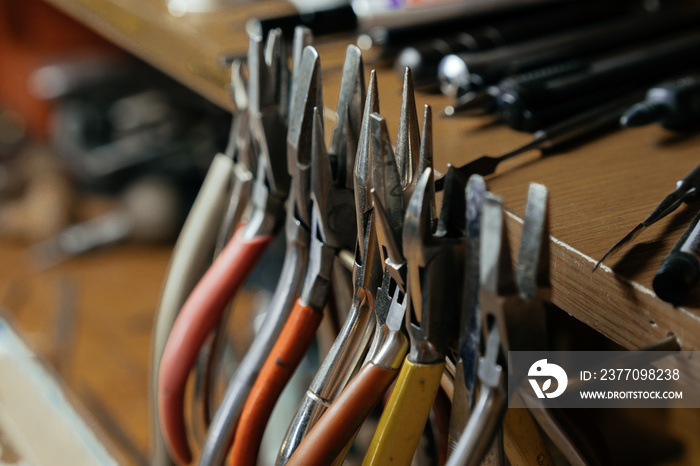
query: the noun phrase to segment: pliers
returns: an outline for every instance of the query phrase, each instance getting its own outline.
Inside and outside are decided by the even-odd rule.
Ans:
[[[355,216],[357,220],[357,238],[353,268],[354,288],[353,303],[347,318],[328,354],[315,376],[300,405],[287,432],[277,459],[277,464],[285,464],[308,431],[315,423],[358,369],[369,346],[374,328],[374,320],[372,314],[376,290],[381,283],[381,270],[376,242],[375,226],[372,220],[372,209],[370,195],[370,179],[371,175],[370,152],[371,138],[369,122],[371,112],[378,112],[378,100],[375,70],[370,76],[355,159],[352,164],[347,159],[345,182],[353,175]],[[354,174],[351,169],[354,165]]]
[[[285,210],[284,205],[290,185],[290,178],[284,163],[284,142],[278,135],[286,133],[285,115],[288,77],[287,67],[279,31],[270,34],[265,57],[262,48],[262,37],[255,31],[250,31],[251,39],[248,62],[250,76],[249,87],[249,119],[253,149],[258,155],[258,168],[251,197],[251,213],[247,223],[238,226],[232,238],[189,296],[176,320],[165,347],[159,370],[158,403],[161,422],[165,438],[171,452],[178,463],[185,464],[191,462],[191,453],[187,441],[183,412],[185,384],[204,341],[221,319],[226,306],[280,229]]]
[[[225,216],[227,199],[230,206],[246,205],[250,190],[255,163],[249,152],[249,140],[247,98],[244,87],[242,92],[241,62],[237,60],[231,64],[234,101],[238,110],[234,113],[228,145],[224,153],[217,154],[214,158],[173,250],[156,313],[151,354],[151,375],[149,397],[151,416],[153,464],[157,466],[172,464],[161,431],[157,408],[158,369],[167,339],[174,322],[185,300],[211,263],[217,241],[217,230],[226,231],[240,219],[240,209],[229,208],[230,214]],[[229,219],[219,226],[222,217]]]
[[[405,76],[401,116],[399,126],[401,134],[397,139],[404,144],[397,144],[396,163],[384,119],[376,113],[371,115],[370,125],[372,137],[371,158],[373,168],[372,191],[373,211],[380,253],[384,267],[382,284],[377,291],[375,313],[377,321],[376,331],[364,365],[343,390],[304,439],[289,460],[288,465],[322,465],[342,461],[345,450],[371,411],[395,379],[408,348],[408,343],[402,325],[408,301],[406,293],[406,263],[401,250],[401,236],[403,227],[406,201],[415,186],[414,178],[417,174],[414,166],[425,167],[432,166],[431,110],[429,106],[425,106],[423,135],[422,142],[417,131],[416,111],[411,76],[408,70]],[[402,180],[399,174],[398,160],[408,176]],[[420,156],[415,160],[418,150],[420,144]]]
[[[232,377],[221,404],[216,411],[205,440],[200,461],[201,465],[217,465],[222,464],[230,445],[236,425],[244,403],[264,362],[290,313],[301,288],[302,281],[308,258],[310,219],[310,200],[309,196],[311,142],[308,135],[311,131],[313,107],[323,106],[320,65],[317,51],[312,47],[303,45],[311,39],[307,32],[297,28],[293,50],[303,49],[296,56],[292,81],[292,90],[287,138],[287,163],[292,182],[286,212],[285,230],[286,238],[286,250],[281,274],[271,300],[265,312],[265,320],[251,346]]]
[[[264,364],[243,407],[235,434],[231,454],[231,464],[243,465],[255,463],[266,424],[279,396],[310,346],[323,316],[323,310],[328,299],[332,270],[337,254],[352,247],[355,236],[354,224],[346,222],[349,215],[352,219],[353,205],[352,192],[347,186],[339,166],[345,167],[348,151],[340,150],[333,158],[326,150],[322,116],[318,107],[314,110],[312,127],[303,131],[304,139],[311,144],[311,160],[305,161],[305,165],[310,171],[310,197],[307,191],[306,200],[311,203],[311,240],[308,264],[300,297],[295,304]],[[364,96],[363,67],[360,50],[354,46],[350,46],[347,51],[338,109],[339,113],[359,115]],[[339,119],[342,131],[338,130],[336,134],[344,133],[353,145],[352,127],[360,126],[356,117]],[[306,50],[302,65],[302,75],[307,54]],[[348,142],[344,142],[343,148],[347,147]]]
[[[484,196],[480,241],[479,304],[483,331],[486,336],[484,356],[479,359],[477,371],[479,380],[479,395],[464,431],[447,464],[451,466],[480,464],[498,430],[505,409],[506,379],[505,356],[509,350],[546,350],[545,319],[544,302],[548,301],[550,292],[549,273],[549,243],[547,219],[547,191],[544,186],[532,183],[529,189],[518,260],[514,274],[507,239],[502,201],[498,196],[488,193]]]
[[[403,228],[403,251],[407,261],[407,284],[410,301],[406,319],[410,340],[410,353],[405,359],[394,388],[380,419],[377,429],[364,460],[363,465],[410,464],[427,420],[442,379],[448,347],[457,337],[458,311],[461,295],[464,248],[465,210],[464,182],[458,172],[450,165],[445,178],[445,190],[439,219],[435,228],[433,220],[434,186],[433,171],[430,167],[423,172],[409,201]]]
[[[242,60],[236,58],[231,64],[232,72],[231,93],[237,107],[239,123],[232,128],[228,145],[236,154],[233,170],[233,179],[227,207],[220,224],[213,258],[218,256],[226,245],[236,227],[241,222],[249,203],[255,173],[257,172],[257,159],[252,155],[248,118],[248,97],[247,86],[242,74]],[[191,428],[197,442],[202,443],[213,415],[213,398],[218,370],[217,366],[225,341],[225,325],[221,325],[216,328],[214,337],[207,342],[202,349],[195,369],[192,402]]]
[[[478,302],[479,278],[479,250],[481,226],[481,215],[486,189],[485,180],[479,175],[472,175],[467,183],[466,196],[466,231],[464,280],[461,313],[459,320],[459,336],[454,349],[454,379],[448,441],[448,455],[453,450],[462,434],[474,404],[478,357],[481,338],[481,314]]]

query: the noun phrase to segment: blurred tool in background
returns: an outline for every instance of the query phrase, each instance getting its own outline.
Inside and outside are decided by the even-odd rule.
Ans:
[[[438,84],[438,66],[443,57],[453,54],[480,52],[539,37],[571,28],[608,17],[619,16],[624,12],[625,2],[577,1],[563,4],[557,3],[531,8],[517,14],[505,14],[503,20],[499,15],[490,21],[484,21],[487,25],[467,27],[457,32],[442,33],[433,39],[425,40],[417,33],[413,38],[414,44],[403,48],[396,58],[394,68],[400,76],[406,67],[411,68],[415,85],[419,87],[433,86]]]
[[[445,0],[440,2],[428,1],[418,1],[332,0],[322,1],[292,0],[299,12],[295,14],[273,17],[262,19],[261,24],[264,33],[277,28],[281,29],[284,35],[290,36],[294,28],[299,25],[307,26],[315,35],[321,35],[354,30],[367,34],[379,43],[386,44],[392,30],[406,32],[410,30],[413,36],[425,36],[438,30],[455,30],[463,26],[465,22],[475,18],[532,8],[533,5],[561,2],[561,0],[533,0],[526,2],[515,0],[477,1]]]
[[[573,60],[504,79],[490,89],[481,103],[492,107],[502,122],[514,129],[531,132],[587,109],[595,105],[647,86],[667,76],[685,70],[700,50],[700,33],[687,32],[640,44],[632,49],[583,60]]]
[[[648,40],[666,34],[689,30],[700,21],[700,14],[684,9],[668,8],[670,9],[654,12],[647,12],[599,21],[556,34],[545,35],[535,39],[492,49],[482,53],[465,53],[447,56],[440,62],[439,73],[442,92],[449,96],[458,97],[468,92],[483,90],[507,76],[540,68],[552,64],[578,58],[635,44],[639,41]]]
[[[697,285],[700,280],[700,225],[700,213],[693,219],[676,244],[664,260],[653,280],[653,288],[658,297],[673,304],[680,304]]]
[[[622,116],[620,121],[623,126],[632,127],[641,126],[657,122],[665,128],[672,130],[686,130],[693,129],[694,125],[700,120],[700,75],[692,74],[662,83],[649,89],[644,100],[630,107]]]
[[[0,164],[4,175],[0,188],[4,198],[0,210],[0,232],[35,241],[58,235],[33,249],[34,258],[41,269],[99,246],[127,239],[150,242],[172,240],[202,178],[202,172],[226,136],[227,114],[143,63],[107,55],[77,54],[43,64],[28,76],[31,93],[38,99],[49,99],[51,147],[43,147],[38,143],[24,143],[25,122],[9,111],[3,111],[2,149],[5,156]],[[85,194],[122,196],[124,207],[61,232],[76,217]]]

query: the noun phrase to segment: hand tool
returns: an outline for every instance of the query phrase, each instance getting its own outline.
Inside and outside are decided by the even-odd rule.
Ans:
[[[321,320],[328,296],[332,268],[335,256],[342,248],[349,248],[354,241],[355,233],[352,227],[345,223],[353,208],[353,199],[348,189],[333,187],[339,180],[333,178],[333,171],[325,147],[321,113],[316,109],[312,139],[313,143],[312,168],[312,238],[309,261],[301,294],[268,357],[243,407],[234,438],[231,454],[231,465],[255,465],[260,444],[269,417],[280,394],[312,342]]]
[[[470,413],[474,406],[479,348],[481,340],[481,329],[482,321],[478,301],[479,277],[479,240],[481,228],[481,213],[487,186],[480,175],[472,175],[469,179],[466,190],[466,230],[464,282],[462,296],[461,311],[459,319],[459,334],[455,349],[455,359],[454,380],[448,444],[448,457],[454,449],[463,432]]]
[[[271,300],[265,311],[265,319],[256,338],[233,375],[221,404],[215,412],[203,447],[200,464],[221,464],[228,450],[241,409],[274,342],[280,333],[300,291],[308,256],[310,217],[310,200],[309,196],[311,140],[308,135],[311,130],[313,108],[317,105],[323,106],[320,64],[317,51],[311,47],[306,47],[302,56],[298,56],[292,82],[292,98],[287,139],[287,150],[288,168],[292,181],[287,208],[285,230],[287,245],[281,274]],[[295,48],[306,40],[302,33],[295,42]]]
[[[681,303],[697,285],[700,278],[700,225],[700,213],[698,213],[686,229],[676,244],[669,253],[662,263],[653,280],[653,288],[658,297],[667,302],[674,304]]]
[[[284,465],[308,431],[318,419],[328,405],[338,394],[358,369],[369,344],[372,335],[374,324],[371,314],[374,304],[376,288],[380,285],[381,277],[376,241],[369,190],[371,189],[371,168],[370,149],[371,139],[369,123],[371,112],[378,112],[378,99],[375,73],[373,69],[370,75],[355,163],[353,183],[354,187],[355,213],[357,220],[357,239],[353,269],[354,287],[353,303],[347,319],[300,405],[288,430],[276,463]],[[347,171],[346,178],[351,175],[353,171]]]
[[[485,176],[493,174],[500,163],[511,158],[531,150],[542,149],[553,149],[557,146],[607,126],[618,125],[620,115],[624,112],[628,105],[638,99],[639,93],[633,93],[624,95],[611,101],[595,107],[535,132],[531,140],[523,145],[499,156],[484,155],[461,166],[457,169],[465,176],[470,176],[474,174]],[[443,185],[443,178],[437,178],[436,183],[436,190],[441,190]]]
[[[232,60],[232,71],[231,93],[237,108],[240,125],[238,130],[232,133],[231,138],[234,142],[237,155],[233,170],[233,177],[231,191],[227,208],[220,225],[213,257],[218,257],[248,208],[253,180],[253,174],[257,169],[257,163],[251,151],[251,140],[248,128],[248,112],[239,109],[248,109],[248,96],[246,85],[241,72],[241,60]],[[221,362],[227,339],[226,325],[227,317],[224,317],[221,325],[217,326],[214,337],[206,342],[200,354],[195,370],[194,392],[192,398],[192,406],[191,425],[196,443],[203,443],[216,406],[215,396],[217,375],[221,373],[222,367],[217,365]],[[230,315],[230,309],[224,313]]]
[[[406,324],[411,342],[409,355],[405,359],[394,388],[380,419],[377,429],[364,460],[363,465],[410,464],[439,387],[445,365],[445,358],[448,347],[457,337],[458,311],[463,283],[465,214],[464,183],[457,171],[448,166],[441,212],[434,230],[431,206],[434,190],[432,169],[426,169],[420,178],[407,206],[403,232],[403,251],[407,264],[407,286],[410,299],[406,315]]]
[[[248,96],[247,86],[242,75],[242,60],[234,60],[231,65],[232,73],[231,93],[237,109],[234,117],[238,120],[233,122],[227,152],[232,154],[234,160],[231,191],[225,213],[222,218],[216,243],[215,258],[219,254],[229,240],[231,235],[244,215],[249,203],[255,173],[257,172],[257,160],[253,153],[251,137],[249,129]]]
[[[226,198],[229,194],[229,183],[233,180],[234,185],[231,190],[240,194],[231,196],[232,214],[227,216],[233,225],[237,210],[243,214],[239,204],[247,204],[253,172],[251,165],[254,159],[248,152],[249,146],[241,143],[248,138],[247,94],[239,91],[232,93],[238,110],[234,116],[229,142],[225,152],[216,156],[213,161],[177,240],[170,260],[154,322],[154,331],[152,339],[149,398],[153,460],[154,466],[169,465],[171,461],[162,435],[157,407],[157,390],[160,361],[169,334],[177,315],[189,294],[211,263],[217,239],[215,226],[226,210]],[[240,62],[236,61],[231,65],[232,77],[236,90],[241,86]],[[230,229],[222,226],[221,231]]]
[[[612,16],[619,15],[623,9],[617,4],[598,1],[594,2],[569,2],[564,5],[547,5],[513,14],[503,19],[499,18],[461,29],[457,32],[444,33],[426,40],[414,40],[396,56],[395,67],[402,75],[406,67],[411,68],[415,84],[420,87],[438,84],[438,67],[441,59],[448,54],[457,54],[467,52],[481,52],[509,44],[514,44]]]
[[[533,131],[599,103],[604,102],[641,85],[650,85],[675,73],[684,71],[700,49],[700,34],[692,30],[640,44],[629,50],[581,60],[573,70],[542,79],[534,72],[529,80],[506,78],[498,84],[500,92],[496,100],[499,119],[515,130]]]
[[[348,46],[340,90],[338,106],[338,122],[332,136],[330,155],[326,152],[322,121],[319,113],[312,128],[306,128],[302,134],[304,140],[311,145],[311,159],[304,162],[311,172],[311,189],[307,188],[307,198],[312,204],[317,217],[312,235],[310,262],[301,296],[296,302],[289,318],[285,315],[274,347],[261,353],[267,360],[258,377],[242,410],[232,453],[238,464],[254,461],[267,420],[279,395],[312,341],[326,301],[331,278],[331,270],[338,252],[352,247],[355,235],[354,226],[343,216],[352,214],[353,197],[347,183],[348,165],[353,166],[350,160],[354,157],[361,112],[364,101],[364,69],[360,51],[356,46]],[[284,367],[277,365],[278,360],[285,360]],[[345,223],[341,228],[337,221],[342,218]]]
[[[505,408],[506,374],[505,356],[508,351],[537,351],[546,349],[545,303],[550,299],[549,264],[549,242],[547,212],[547,192],[544,186],[532,183],[529,189],[525,212],[518,260],[513,271],[501,200],[496,196],[486,192],[481,222],[479,307],[482,313],[482,323],[486,336],[484,356],[480,358],[477,370],[480,386],[479,395],[466,427],[447,464],[449,466],[480,464],[485,453],[490,448]],[[531,413],[541,427],[572,464],[606,464],[605,452],[594,444],[595,435],[575,429],[575,423],[561,410],[534,409]],[[496,449],[502,450],[500,443]]]
[[[201,407],[202,429],[197,429],[203,432],[198,439],[203,440],[217,406],[213,401],[216,397],[215,392],[215,380],[219,371],[215,366],[222,356],[227,339],[226,324],[217,327],[207,358],[201,358],[195,374],[195,391],[194,402]],[[240,192],[236,187],[244,184],[240,179],[234,184],[228,208],[220,229],[217,241],[216,256],[223,249],[248,204],[252,175],[251,171],[245,171],[248,189],[244,192]],[[295,95],[294,83],[296,83],[303,50],[313,39],[309,30],[302,27],[296,27],[292,48],[293,54],[290,98]],[[239,102],[244,103],[247,109],[247,90],[240,73],[234,73],[232,81],[232,93],[238,108],[241,108]],[[238,138],[239,144],[242,148],[241,152],[249,154],[250,138],[248,133]],[[286,238],[295,237],[294,232],[289,231],[290,225],[286,222],[285,233]],[[285,262],[291,247],[288,240],[285,257]],[[299,242],[293,240],[294,248],[302,247]],[[234,169],[235,176],[240,177],[239,171]],[[233,66],[240,60],[233,60]],[[250,163],[255,166],[254,158]],[[287,210],[288,223],[290,213]],[[273,297],[270,302],[277,302]],[[285,119],[289,122],[289,114]]]
[[[476,15],[500,14],[504,11],[516,11],[523,8],[521,2],[510,0],[473,4],[456,1],[445,1],[438,4],[418,2],[375,2],[364,0],[352,0],[349,5],[339,1],[340,5],[327,8],[314,8],[302,2],[295,2],[302,7],[298,13],[258,20],[264,32],[278,28],[289,34],[296,25],[303,25],[309,28],[317,35],[329,34],[358,29],[362,32],[366,32],[377,38],[386,37],[393,28],[402,30],[413,28],[422,32],[423,27],[431,29],[435,23],[453,28],[457,27],[452,23],[459,23],[472,18]],[[413,38],[420,34],[413,30]],[[539,0],[539,4],[547,2]]]
[[[621,125],[630,127],[643,126],[657,121],[665,128],[675,130],[688,129],[700,119],[700,75],[695,74],[685,76],[660,84],[649,89],[644,100],[630,107],[621,118]]]
[[[635,239],[641,233],[643,229],[655,223],[674,211],[684,202],[694,197],[700,188],[700,165],[698,165],[684,177],[676,183],[673,191],[662,200],[646,219],[639,224],[629,233],[609,249],[593,267],[594,272],[605,259]]]
[[[505,220],[500,198],[490,193],[485,194],[481,223],[479,267],[479,305],[482,315],[482,325],[486,338],[484,356],[480,358],[477,371],[479,379],[479,396],[462,435],[448,462],[448,466],[467,465],[478,465],[491,444],[504,412],[506,391],[505,356],[509,350],[541,350],[546,342],[544,332],[544,300],[549,299],[549,244],[547,218],[547,192],[544,186],[531,183],[528,195],[518,260],[513,272],[505,225]]]
[[[415,184],[412,179],[400,180],[399,170],[392,151],[385,120],[373,112],[370,122],[372,137],[373,188],[371,192],[379,249],[384,269],[382,284],[378,289],[375,308],[376,330],[365,363],[309,432],[288,461],[287,465],[322,465],[342,462],[346,452],[344,450],[395,378],[408,348],[408,343],[401,328],[408,300],[406,296],[406,265],[401,250],[401,234],[403,227],[405,190],[413,190]],[[404,88],[404,103],[399,127],[404,129],[404,139],[418,138],[418,134],[408,128],[417,124],[410,116],[415,113],[415,104],[406,97],[413,93],[409,73]],[[418,163],[419,168],[432,165],[430,106],[426,105],[424,116],[424,126]],[[404,166],[413,166],[408,150],[410,144],[405,141],[399,150],[406,151],[400,156],[410,158]]]
[[[536,69],[545,65],[600,52],[683,29],[691,29],[699,19],[697,12],[680,9],[670,9],[657,12],[610,19],[536,39],[479,53],[471,53],[448,55],[439,64],[439,75],[443,94],[456,97],[470,91],[483,89],[508,75]]]
[[[251,197],[251,213],[247,223],[238,226],[232,238],[189,296],[176,320],[165,347],[159,370],[158,397],[159,412],[166,441],[172,454],[179,463],[189,463],[191,459],[183,418],[183,399],[186,380],[204,341],[222,317],[223,311],[278,231],[284,214],[284,203],[291,183],[284,162],[284,141],[278,135],[287,133],[284,118],[287,104],[279,100],[287,93],[280,88],[286,86],[288,72],[279,32],[270,34],[265,55],[262,49],[262,37],[254,31],[250,31],[251,39],[248,61],[250,78],[249,85],[249,121],[253,147],[257,154],[259,163]]]

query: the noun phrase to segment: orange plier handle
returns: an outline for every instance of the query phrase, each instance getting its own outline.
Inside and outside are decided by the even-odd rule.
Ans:
[[[229,464],[237,466],[255,466],[265,428],[278,398],[312,343],[323,316],[322,311],[313,309],[298,299],[293,310],[260,373],[242,410],[234,437]]]

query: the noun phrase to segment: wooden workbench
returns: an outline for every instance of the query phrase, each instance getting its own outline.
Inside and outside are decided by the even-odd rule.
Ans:
[[[656,269],[699,207],[683,208],[644,232],[632,247],[606,262],[596,273],[590,273],[595,261],[624,234],[642,220],[683,175],[700,162],[700,134],[675,135],[654,125],[644,128],[619,131],[543,159],[537,152],[507,163],[488,183],[491,190],[501,195],[510,213],[508,225],[512,234],[518,237],[528,182],[544,183],[550,189],[553,303],[626,348],[634,349],[654,342],[673,332],[686,350],[700,350],[700,293],[695,293],[679,308],[656,299],[650,285]],[[78,338],[75,358],[112,361],[118,352],[129,379],[92,381],[93,388],[119,390],[120,394],[136,401],[124,410],[113,408],[121,423],[136,432],[138,445],[145,450],[146,374],[151,321],[169,250],[127,247],[76,260],[42,276],[34,275],[27,283],[17,281],[29,277],[31,272],[17,274],[3,269],[3,307],[17,310],[30,329],[42,327],[30,309],[53,307],[51,296],[34,293],[31,283],[44,290],[62,274],[74,276],[81,291],[78,309],[98,332],[116,324],[134,335],[127,344],[94,335]],[[220,57],[227,55],[243,55],[248,47],[243,24],[251,16],[268,16],[290,11],[289,6],[278,0],[242,2],[238,7],[219,12],[174,17],[167,12],[164,0],[46,0],[125,49],[153,64],[224,108],[232,108],[227,88],[228,73]],[[499,154],[529,140],[530,135],[512,131],[484,119],[434,118],[434,150],[437,170],[443,171],[447,163],[462,164],[484,153]],[[345,45],[353,38],[345,35],[322,39],[318,46],[322,64],[326,106],[334,109]],[[401,84],[394,71],[383,66],[378,69],[381,108],[395,137],[398,120]],[[419,108],[431,103],[435,115],[450,101],[443,96],[419,93],[416,98]],[[20,264],[22,247],[9,245],[3,254]],[[372,67],[372,51],[367,52],[366,72]],[[107,342],[113,349],[89,345]],[[138,276],[128,271],[139,270]]]

